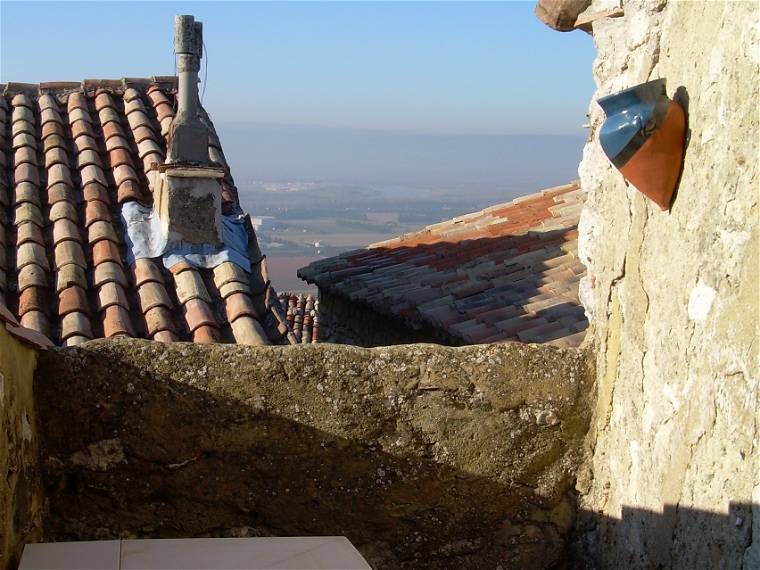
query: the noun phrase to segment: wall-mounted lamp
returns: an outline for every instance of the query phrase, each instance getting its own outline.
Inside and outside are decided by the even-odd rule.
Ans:
[[[630,183],[664,210],[668,210],[677,184],[684,158],[686,118],[683,106],[667,97],[665,79],[656,79],[608,96],[602,97],[597,100],[607,117],[600,131],[600,143],[605,153],[613,164]]]

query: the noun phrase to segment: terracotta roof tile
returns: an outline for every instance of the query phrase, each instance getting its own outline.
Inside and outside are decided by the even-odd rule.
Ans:
[[[31,203],[39,208],[40,204],[40,191],[39,186],[26,182],[15,184],[13,205],[18,205],[27,202]]]
[[[29,287],[22,291],[19,297],[19,306],[18,313],[21,318],[22,316],[30,311],[42,311],[44,312],[49,304],[45,296],[45,287]]]
[[[173,305],[165,289],[162,284],[154,282],[147,282],[138,288],[138,293],[140,301],[140,307],[144,315],[149,310],[155,307],[160,306],[170,309]]]
[[[127,148],[116,147],[109,151],[109,157],[112,169],[122,165],[126,165],[133,166],[133,162],[131,154]]]
[[[71,124],[71,132],[76,144],[77,139],[84,136],[94,139],[95,133],[92,125],[90,121],[77,120]]]
[[[128,286],[127,278],[121,265],[117,263],[107,261],[96,265],[94,271],[93,285],[99,287],[108,282],[114,282],[118,283],[124,287]]]
[[[112,138],[119,138],[118,142],[121,148],[122,140],[123,142],[124,148],[128,148],[123,127],[121,126],[120,122],[110,122],[103,125],[103,132],[104,138],[107,144]],[[106,148],[110,151],[113,147],[108,147]]]
[[[93,242],[92,247],[93,265],[96,267],[105,262],[113,262],[121,265],[121,257],[118,246],[112,241],[104,240]]]
[[[231,324],[233,334],[237,343],[248,345],[259,346],[267,344],[267,335],[256,319],[244,316],[235,320]]]
[[[157,332],[166,331],[176,332],[172,314],[170,310],[163,306],[157,306],[144,313],[147,334],[150,336],[154,336]]]
[[[58,184],[49,187],[47,192],[48,202],[51,205],[59,201],[67,201],[73,204],[77,203],[77,194],[74,190],[73,187],[62,184]]]
[[[229,262],[225,262],[213,269],[214,278],[214,282],[218,288],[226,284],[233,282],[248,283],[248,278],[244,270],[236,264]]]
[[[81,244],[75,241],[62,241],[55,246],[54,253],[56,268],[60,270],[64,266],[70,264],[74,264],[86,269],[87,266],[83,250]]]
[[[247,228],[254,269],[250,274],[228,263],[221,270],[199,269],[182,273],[170,280],[161,260],[136,260],[134,267],[134,282],[126,276],[123,262],[129,255],[129,245],[124,239],[120,210],[123,204],[136,200],[151,206],[155,166],[164,163],[168,130],[174,115],[176,82],[131,80],[126,91],[122,81],[88,80],[81,83],[46,83],[37,94],[26,88],[26,92],[0,96],[3,127],[0,131],[0,168],[6,175],[0,177],[0,223],[13,225],[8,231],[0,231],[0,300],[22,309],[24,322],[70,346],[96,335],[139,334],[163,341],[185,340],[239,342],[279,342],[291,337],[279,305],[265,302],[270,293],[263,264],[256,265],[261,256],[252,227]],[[226,297],[246,293],[259,320],[242,315],[236,321],[252,319],[254,324],[238,325],[238,333],[218,321],[227,311]],[[210,129],[209,159],[223,163],[224,156],[209,116],[201,108],[201,116]],[[239,211],[235,186],[225,162],[224,199]],[[187,322],[187,329],[175,330],[176,323]],[[11,247],[16,247],[15,254],[5,258]]]
[[[99,200],[91,200],[86,203],[85,208],[85,227],[89,228],[92,225],[99,222],[102,223],[108,223],[110,226],[111,214],[107,205],[107,204]]]
[[[198,271],[194,269],[180,272],[174,275],[177,297],[180,303],[184,304],[193,299],[201,299],[210,304],[211,299],[209,294]]]
[[[33,242],[27,242],[17,247],[17,266],[19,269],[30,264],[34,264],[48,271],[49,266],[44,246]]]
[[[45,151],[45,167],[49,168],[54,165],[59,164],[68,166],[69,162],[68,155],[64,148],[54,147]],[[48,187],[53,185],[48,179]]]
[[[145,283],[153,281],[154,282],[163,283],[164,281],[163,277],[159,268],[153,260],[144,258],[142,259],[137,259],[133,267],[133,272],[135,284],[138,287]]]
[[[577,183],[550,189],[427,227],[418,232],[371,245],[368,249],[345,253],[327,260],[320,260],[298,271],[301,277],[327,291],[370,306],[375,311],[397,319],[414,329],[427,324],[455,343],[477,343],[520,338],[532,342],[554,342],[566,337],[575,346],[587,324],[578,296],[578,281],[584,270],[577,257],[577,224],[584,197]],[[295,333],[302,327],[307,317],[296,314],[292,319],[288,308],[288,319],[292,321]]]
[[[18,285],[19,293],[23,291],[25,288],[35,286],[46,286],[47,282],[47,275],[45,270],[37,264],[31,264],[25,266],[18,271]]]
[[[232,281],[221,285],[218,289],[221,297],[224,299],[235,293],[244,293],[250,295],[251,293],[250,286],[246,283],[236,281]]]
[[[22,147],[15,152],[13,158],[13,164],[12,162],[14,168],[22,164],[27,163],[34,166],[38,166],[37,152],[33,149],[29,147]]]
[[[68,313],[77,311],[89,314],[89,305],[84,287],[76,286],[72,286],[60,291],[58,299],[58,315],[62,317]]]
[[[71,202],[61,200],[53,203],[50,209],[49,216],[50,221],[54,222],[64,218],[76,223],[78,220],[78,216],[76,208]]]
[[[42,311],[29,311],[19,318],[20,324],[24,327],[31,329],[49,338],[50,338],[50,328],[47,316]]]
[[[87,279],[84,267],[76,264],[70,263],[58,267],[56,274],[56,289],[58,293],[69,287],[78,286],[83,288],[87,288]]]
[[[193,332],[198,328],[202,326],[218,327],[218,324],[208,303],[200,299],[192,299],[184,304],[185,318],[189,331]]]
[[[98,150],[98,144],[94,137],[87,133],[81,133],[79,137],[74,140],[74,144],[78,152],[82,152],[86,150]]]
[[[86,183],[83,188],[83,196],[85,201],[90,202],[88,201],[98,200],[107,204],[111,204],[111,200],[107,188],[98,183]]]
[[[153,337],[153,340],[160,342],[174,342],[179,340],[175,334],[167,330],[157,332]]]
[[[40,226],[44,225],[44,219],[40,208],[36,205],[30,202],[25,202],[20,204],[15,208],[14,217],[14,223],[18,225],[29,222],[30,223],[34,223]]]
[[[119,239],[110,221],[110,215],[106,220],[97,220],[88,225],[88,241],[91,245],[103,240],[108,240],[115,243],[118,243]]]
[[[44,126],[42,131],[43,135],[43,149],[45,153],[49,152],[54,149],[59,148],[65,150],[68,146],[65,137],[64,139],[65,133],[63,127],[57,123],[49,123]]]
[[[118,305],[127,310],[129,309],[129,302],[123,287],[119,284],[115,282],[107,282],[100,287],[98,291],[98,311],[102,311],[114,305]]]
[[[33,242],[39,244],[44,247],[45,242],[43,237],[42,230],[38,225],[31,223],[27,223],[18,227],[16,244],[20,245],[27,242]]]
[[[67,347],[76,346],[88,341],[92,339],[87,337],[79,335],[74,335],[65,339],[62,344]]]
[[[74,335],[83,336],[88,338],[92,338],[92,331],[90,321],[86,314],[82,312],[71,312],[62,317],[61,324],[61,340],[65,340]]]
[[[118,335],[134,336],[134,332],[131,323],[128,310],[119,305],[110,305],[103,311],[102,316],[104,336],[108,338]]]
[[[216,343],[220,341],[219,331],[215,327],[207,325],[202,325],[193,331],[193,341],[197,343],[207,344],[210,343]]]
[[[94,150],[90,149],[86,149],[79,152],[76,160],[77,164],[77,168],[81,169],[87,166],[95,166],[99,168],[103,168],[103,163],[99,154],[99,153]]]
[[[226,312],[229,323],[232,323],[242,316],[258,317],[250,297],[244,293],[235,293],[226,298]]]

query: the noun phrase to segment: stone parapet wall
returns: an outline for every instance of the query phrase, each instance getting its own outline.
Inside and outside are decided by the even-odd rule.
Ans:
[[[574,517],[573,484],[590,415],[591,361],[586,353],[570,349],[510,343],[459,348],[419,345],[369,349],[323,344],[299,347],[245,347],[122,340],[94,342],[42,354],[36,380],[42,424],[45,482],[50,494],[49,537],[58,540],[152,537],[292,535],[346,535],[377,569],[547,568],[564,559],[566,542]]]
[[[25,543],[41,540],[44,505],[38,457],[38,437],[33,388],[33,376],[37,359],[36,350],[12,337],[7,331],[4,322],[0,318],[0,570],[15,568],[18,562]]]
[[[758,172],[758,140],[760,97],[758,6],[757,2],[693,2],[626,0],[622,17],[595,19],[592,34],[598,53],[592,69],[598,88],[594,99],[655,78],[666,78],[668,93],[687,107],[689,132],[683,173],[671,211],[663,212],[627,183],[603,154],[597,137],[605,116],[595,101],[590,104],[591,136],[580,167],[581,184],[588,196],[580,224],[579,251],[589,271],[581,286],[581,297],[590,316],[593,337],[597,350],[598,401],[591,433],[592,456],[580,483],[581,505],[588,514],[581,544],[589,568],[760,568],[760,404],[758,394],[759,249]],[[601,14],[618,2],[595,0],[587,12]]]

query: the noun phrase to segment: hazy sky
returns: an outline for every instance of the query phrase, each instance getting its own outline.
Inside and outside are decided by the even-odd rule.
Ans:
[[[594,54],[591,37],[581,32],[562,34],[548,29],[533,16],[534,2],[390,3],[119,2],[51,3],[1,1],[0,6],[0,81],[32,82],[173,74],[173,14],[190,13],[203,21],[208,57],[208,78],[204,103],[216,123],[249,122],[442,134],[540,134],[585,135],[581,127],[594,88],[590,69]]]

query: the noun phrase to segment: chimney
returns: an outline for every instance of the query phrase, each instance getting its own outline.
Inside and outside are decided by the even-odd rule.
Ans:
[[[198,76],[203,46],[201,22],[195,22],[194,17],[189,15],[175,16],[174,29],[174,42],[178,75],[178,109],[170,130],[170,144],[168,162],[181,162],[205,165],[209,164],[208,147],[208,131],[199,118]]]
[[[199,118],[198,75],[202,53],[202,24],[189,15],[175,16],[174,26],[178,76],[177,112],[170,128],[169,143],[166,163],[158,167],[157,185],[154,194],[155,204],[164,237],[168,242],[179,243],[222,245],[221,189],[220,181],[224,176],[224,170],[212,164],[208,152],[208,128]]]

